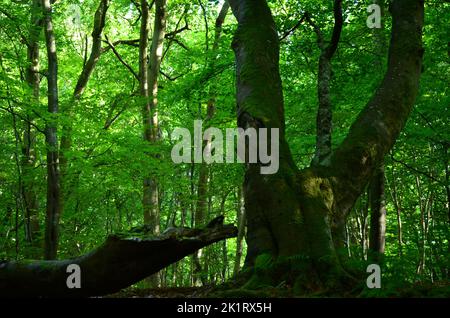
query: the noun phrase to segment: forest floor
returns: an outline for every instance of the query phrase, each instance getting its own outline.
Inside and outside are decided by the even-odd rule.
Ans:
[[[214,289],[214,287],[172,287],[168,288],[128,288],[121,291],[117,293],[107,296],[109,298],[203,298],[207,297]]]
[[[248,291],[248,293],[241,293],[236,290],[229,290],[230,293],[224,292],[224,288],[219,286],[206,286],[204,287],[185,287],[153,288],[149,289],[143,288],[135,288],[131,287],[114,294],[106,296],[109,298],[199,298],[218,297],[217,292],[222,293],[220,297],[276,297],[296,297],[290,288],[272,288],[256,291]],[[398,298],[425,298],[429,297],[436,298],[450,298],[450,281],[440,281],[433,283],[417,283],[407,287],[379,290],[373,293],[367,292],[355,294],[327,295],[316,294],[301,296],[304,297],[336,297],[340,298],[369,297]]]

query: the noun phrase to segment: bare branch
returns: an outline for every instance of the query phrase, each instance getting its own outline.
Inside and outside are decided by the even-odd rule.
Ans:
[[[105,38],[107,43],[115,55],[122,64],[132,73],[135,78],[139,81],[139,77],[137,73],[133,70],[131,66],[125,62],[121,56],[115,48],[113,44],[109,41],[108,37],[105,34]]]
[[[18,113],[13,110],[12,109],[1,106],[0,105],[0,109],[5,111],[9,113],[14,116],[16,116],[28,124],[32,126],[39,132],[43,134],[45,134],[45,131],[39,127],[27,118],[19,113]],[[0,98],[0,99],[4,99],[2,98]]]
[[[306,19],[307,13],[305,13],[301,18],[292,28],[285,32],[284,33],[279,39],[280,43],[282,41],[291,35],[304,21]]]
[[[432,176],[425,172],[421,171],[410,165],[400,160],[395,158],[393,154],[391,154],[390,158],[395,162],[400,164],[409,170],[410,170],[417,173],[422,175],[432,180],[441,185],[445,186],[445,183],[438,179]]]

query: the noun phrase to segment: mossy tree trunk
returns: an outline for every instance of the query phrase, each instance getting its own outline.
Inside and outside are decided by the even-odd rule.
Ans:
[[[393,23],[388,68],[386,75],[376,92],[351,127],[347,137],[331,156],[329,166],[315,166],[299,171],[293,161],[285,136],[284,111],[282,85],[279,73],[279,45],[276,27],[266,0],[229,0],[230,5],[239,24],[232,44],[236,57],[238,125],[243,128],[279,128],[279,171],[271,175],[260,175],[260,163],[246,165],[244,190],[248,229],[247,236],[248,251],[246,261],[247,268],[255,268],[255,263],[267,260],[273,264],[289,259],[305,260],[305,267],[293,279],[300,279],[304,286],[331,286],[342,273],[333,241],[341,238],[331,235],[342,232],[348,214],[356,199],[361,195],[375,170],[382,161],[385,154],[390,150],[404,125],[413,106],[418,89],[423,51],[421,37],[423,18],[423,0],[395,0],[391,5]],[[276,274],[275,280],[285,279]]]
[[[238,229],[231,225],[215,224],[213,227],[209,225],[201,229],[177,228],[173,231],[156,237],[127,237],[115,235],[109,236],[105,243],[91,252],[72,259],[44,261],[12,261],[8,262],[0,261],[0,297],[62,297],[99,296],[113,293],[138,282],[148,276],[178,261],[199,249],[224,239],[236,237]],[[73,264],[79,266],[79,275],[80,283],[79,288],[69,288],[67,282],[73,282],[72,271],[67,267]]]

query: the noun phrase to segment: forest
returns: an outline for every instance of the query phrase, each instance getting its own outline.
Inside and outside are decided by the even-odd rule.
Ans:
[[[0,277],[0,297],[277,297],[390,297],[450,297],[450,129],[450,1],[443,0],[0,0]]]

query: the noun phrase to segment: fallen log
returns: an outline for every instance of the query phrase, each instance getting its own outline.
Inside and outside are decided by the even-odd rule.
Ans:
[[[110,235],[101,246],[91,252],[72,259],[49,261],[38,260],[8,261],[0,261],[0,297],[79,297],[98,296],[110,294],[132,285],[191,254],[197,250],[216,242],[237,236],[237,228],[232,225],[224,225],[216,222],[217,218],[203,229],[179,228],[173,228],[156,237],[126,237],[126,235]],[[80,270],[80,288],[69,288],[67,282],[71,273],[67,268],[72,264],[78,265]]]

